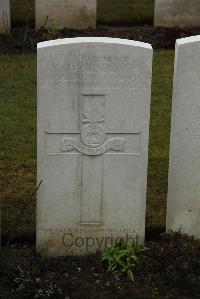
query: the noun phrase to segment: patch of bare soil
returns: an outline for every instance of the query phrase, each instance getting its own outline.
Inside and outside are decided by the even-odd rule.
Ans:
[[[29,243],[14,242],[10,247],[3,251],[0,257],[0,298],[62,298],[85,298],[89,299],[104,298],[104,299],[125,298],[164,299],[162,298],[177,299],[189,299],[200,298],[200,242],[178,234],[163,235],[156,241],[148,241],[146,245],[149,250],[141,255],[139,264],[135,270],[135,281],[131,282],[128,278],[122,277],[117,279],[107,272],[105,266],[101,263],[99,255],[81,257],[45,258],[36,255],[34,246]]]
[[[194,35],[200,34],[200,28],[191,29],[169,28],[156,27],[145,25],[146,26],[123,27],[117,27],[99,26],[95,29],[80,30],[66,29],[59,31],[41,28],[41,29],[37,31],[30,29],[22,29],[24,28],[13,29],[10,35],[0,34],[0,53],[20,53],[35,52],[37,43],[47,40],[59,38],[68,38],[81,36],[90,37],[107,37],[120,38],[140,41],[145,42],[152,44],[154,49],[162,48],[167,49],[174,49],[176,39]]]

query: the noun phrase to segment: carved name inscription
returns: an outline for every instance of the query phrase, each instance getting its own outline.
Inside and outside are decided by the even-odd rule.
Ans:
[[[64,74],[61,72],[58,74],[47,73],[45,81],[43,88],[48,88],[49,85],[55,84],[59,88],[74,88],[82,86],[86,88],[91,88],[94,90],[99,88],[114,89],[146,89],[148,84],[145,78],[145,74],[141,74],[138,77],[137,69],[134,75],[133,71],[135,68],[135,63],[136,62],[125,56],[99,56],[95,55],[92,51],[86,55],[80,51],[73,51],[72,54],[69,50],[69,54],[64,59],[63,64],[68,70],[68,72]]]
[[[83,154],[88,155],[95,156],[103,154],[108,151],[110,150],[119,151],[124,151],[125,149],[126,140],[121,138],[114,138],[109,140],[102,145],[96,148],[94,148],[88,147],[76,140],[77,139],[64,138],[61,142],[61,152],[66,152],[74,150],[74,149]]]

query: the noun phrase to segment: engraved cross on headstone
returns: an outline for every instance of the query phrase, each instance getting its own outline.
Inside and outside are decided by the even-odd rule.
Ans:
[[[103,183],[103,154],[109,151],[124,151],[126,142],[123,138],[109,138],[106,133],[105,126],[105,104],[106,94],[82,94],[80,121],[80,130],[81,142],[74,138],[65,138],[61,140],[60,148],[61,152],[78,152],[82,154],[82,163],[81,182],[82,188],[80,214],[80,220],[79,225],[99,225],[103,224],[102,213]]]

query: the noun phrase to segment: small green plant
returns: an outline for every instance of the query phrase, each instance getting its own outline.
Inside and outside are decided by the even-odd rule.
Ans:
[[[118,277],[122,275],[127,275],[130,280],[134,281],[134,278],[133,271],[139,260],[139,254],[147,250],[148,250],[148,248],[142,245],[138,244],[138,242],[132,240],[127,242],[123,241],[107,247],[105,249],[102,253],[101,257],[101,261],[107,264],[107,270],[113,274]]]

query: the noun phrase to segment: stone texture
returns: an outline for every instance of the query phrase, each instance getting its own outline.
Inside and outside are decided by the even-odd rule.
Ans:
[[[75,0],[77,1],[71,0],[36,0],[36,28],[39,28],[45,24],[49,27],[53,27],[57,29],[62,29],[66,27],[70,28],[81,29],[86,29],[90,27],[95,28],[96,26],[96,5],[97,7],[96,0]]]
[[[182,27],[180,28],[189,27],[199,27],[200,25],[200,1],[198,0],[155,0],[155,5],[154,24],[155,26],[172,27]]]
[[[200,238],[200,150],[200,64],[200,36],[177,40],[176,47],[174,85],[172,117],[171,138],[169,177],[168,197],[167,220],[167,230],[177,231],[181,229],[181,232]]]
[[[10,0],[0,0],[0,33],[9,33],[10,31]]]
[[[102,248],[117,238],[138,238],[140,242],[144,242],[148,151],[152,52],[151,45],[132,41],[108,38],[75,38],[43,42],[38,45],[38,183],[43,180],[42,184],[38,193],[37,216],[37,250],[49,256],[92,253]]]

